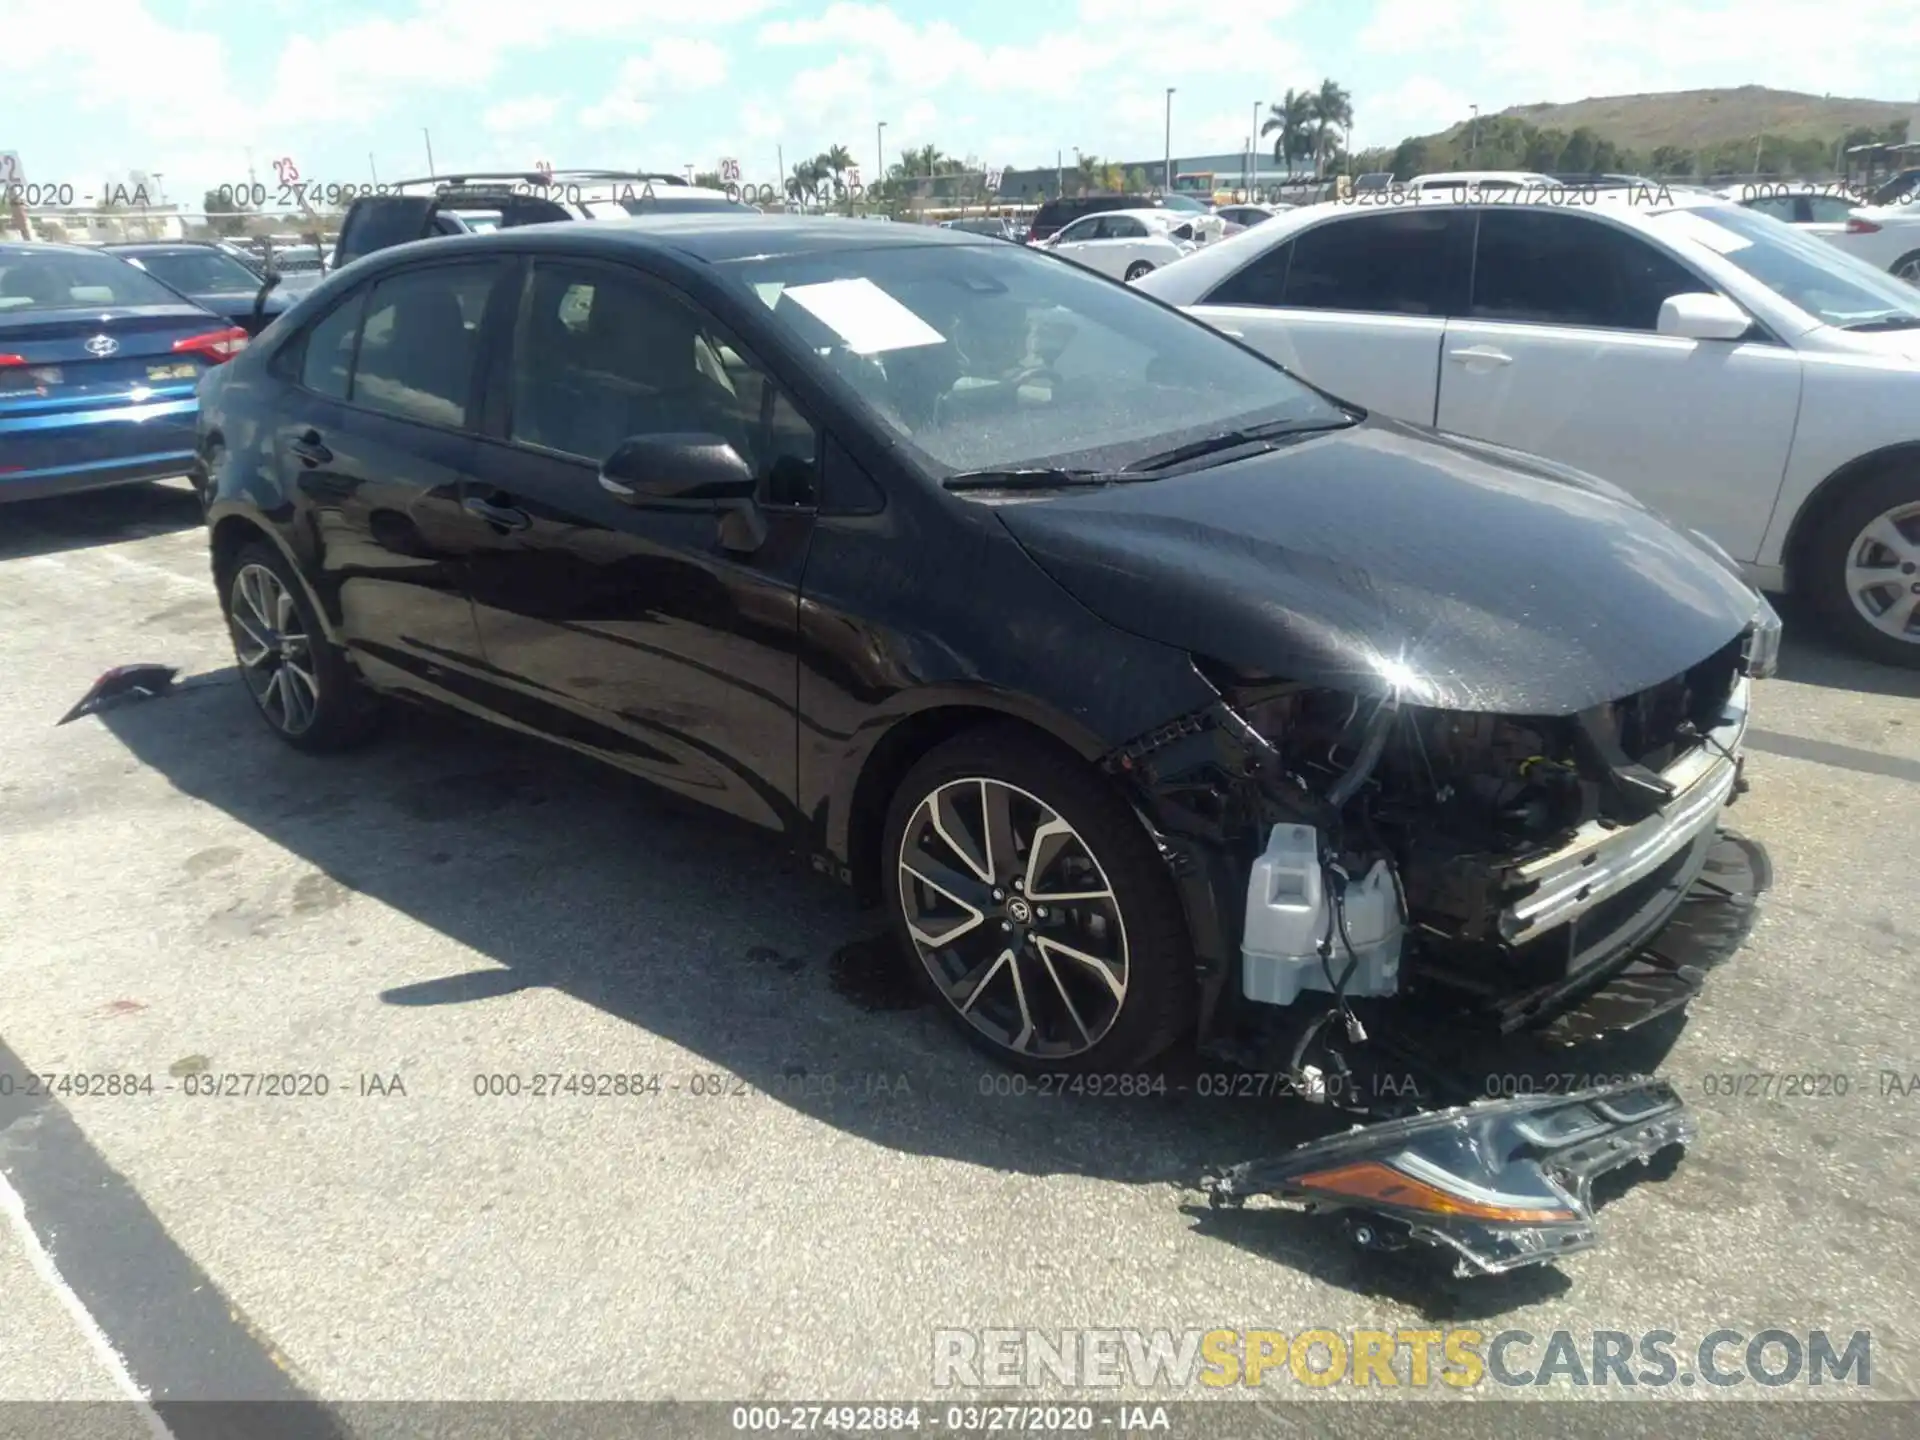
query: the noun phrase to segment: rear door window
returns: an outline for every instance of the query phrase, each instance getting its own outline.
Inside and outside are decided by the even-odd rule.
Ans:
[[[364,290],[336,307],[309,330],[302,343],[299,383],[303,388],[333,399],[346,400],[350,392],[353,351],[359,331],[359,322],[366,296]]]
[[[1380,213],[1333,220],[1295,236],[1282,300],[1287,307],[1418,316],[1445,316],[1449,307],[1453,248],[1448,242],[1455,229],[1454,217],[1462,212],[1429,210]]]
[[[501,266],[491,261],[426,266],[407,270],[379,281],[368,298],[349,398],[357,405],[394,416],[454,428],[466,427],[473,390],[480,323]]]
[[[1286,281],[1293,251],[1293,241],[1288,241],[1269,249],[1229,276],[1202,299],[1204,304],[1276,307],[1284,305]]]

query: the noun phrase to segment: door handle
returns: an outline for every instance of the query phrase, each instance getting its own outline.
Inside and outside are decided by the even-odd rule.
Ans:
[[[1482,345],[1449,351],[1450,358],[1465,364],[1484,362],[1491,365],[1504,365],[1512,362],[1512,356],[1491,346]]]
[[[320,465],[328,463],[333,459],[333,452],[325,445],[319,432],[309,428],[289,444],[290,451],[308,465]]]
[[[1244,340],[1245,336],[1243,331],[1221,327],[1219,333],[1232,338]]]
[[[463,502],[463,509],[468,513],[503,531],[518,531],[528,529],[532,523],[532,518],[523,510],[514,507],[498,505],[477,497],[468,497]]]

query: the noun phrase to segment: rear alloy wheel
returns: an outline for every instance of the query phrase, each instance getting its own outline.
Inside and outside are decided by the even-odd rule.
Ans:
[[[1150,262],[1142,261],[1136,261],[1127,268],[1124,276],[1125,280],[1131,282],[1151,272],[1155,268]]]
[[[1182,915],[1164,864],[1136,816],[1077,756],[1052,754],[1020,731],[984,731],[962,736],[922,760],[894,799],[887,840],[894,918],[921,982],[973,1042],[1009,1065],[1033,1071],[1109,1070],[1149,1059],[1173,1040],[1190,1003],[1194,973]]]
[[[232,583],[229,616],[236,656],[249,689],[267,722],[288,739],[296,739],[308,732],[319,715],[320,683],[314,671],[313,642],[288,588],[269,568],[255,561],[241,566]]]
[[[1905,473],[1885,474],[1855,489],[1827,518],[1808,555],[1812,597],[1830,623],[1856,650],[1889,664],[1920,669],[1920,477]]]
[[[1916,285],[1920,285],[1920,251],[1916,251],[1899,258],[1891,268],[1891,273],[1898,278],[1905,280]]]
[[[285,742],[313,752],[343,748],[367,737],[378,715],[375,700],[340,652],[329,642],[303,591],[279,553],[258,542],[244,548],[229,567],[222,595],[235,654],[245,684],[263,719]]]

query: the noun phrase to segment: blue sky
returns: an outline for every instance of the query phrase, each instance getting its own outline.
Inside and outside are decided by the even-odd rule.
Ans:
[[[18,151],[26,179],[92,186],[135,170],[159,174],[171,200],[246,179],[249,158],[265,182],[276,159],[292,157],[307,181],[355,183],[424,173],[428,127],[438,168],[598,165],[673,169],[737,156],[749,183],[773,180],[781,146],[788,164],[838,141],[871,168],[883,119],[887,156],[926,143],[994,165],[1050,164],[1057,149],[1128,159],[1161,153],[1166,87],[1172,86],[1174,154],[1239,150],[1256,103],[1332,75],[1354,94],[1356,144],[1391,143],[1481,110],[1604,94],[1746,83],[1911,101],[1920,85],[1920,3],[1894,0],[1398,0],[1057,0],[1049,7],[1006,0],[937,5],[910,0],[318,0],[0,0],[0,150]]]

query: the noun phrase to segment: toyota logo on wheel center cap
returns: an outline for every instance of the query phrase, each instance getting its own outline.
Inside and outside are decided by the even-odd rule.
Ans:
[[[1025,924],[1030,918],[1028,903],[1023,899],[1016,897],[1009,900],[1007,904],[1007,913],[1010,919],[1017,923]]]
[[[120,347],[119,342],[111,336],[103,333],[95,336],[86,342],[84,348],[94,357],[104,357],[116,353]]]

